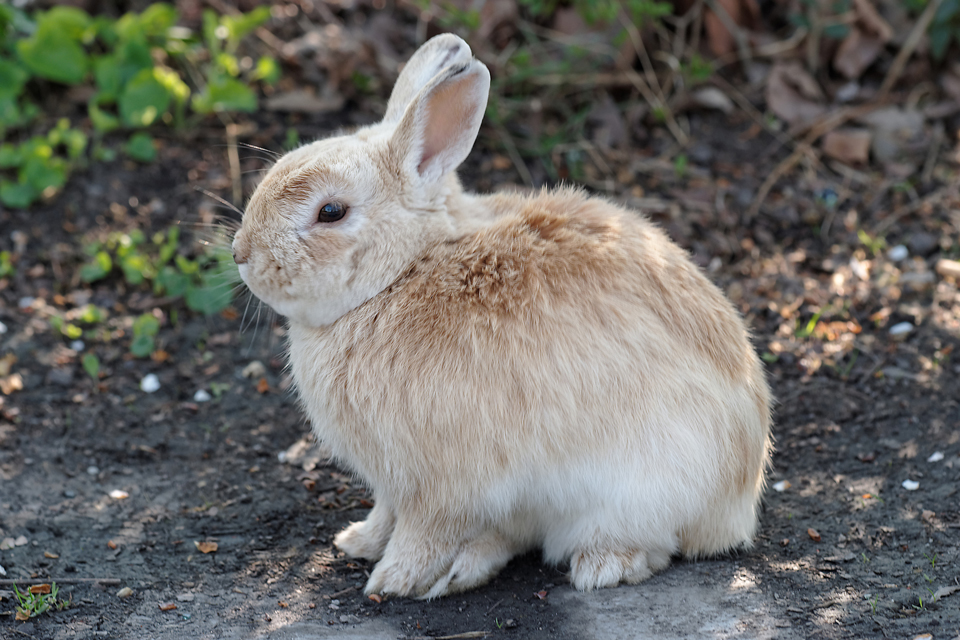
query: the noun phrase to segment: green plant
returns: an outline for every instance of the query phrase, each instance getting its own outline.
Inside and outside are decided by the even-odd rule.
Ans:
[[[960,0],[944,0],[934,15],[927,32],[929,42],[930,54],[935,61],[943,61],[952,42],[960,45]],[[928,5],[928,0],[906,0],[909,9],[916,14],[920,12]]]
[[[808,322],[804,324],[797,318],[796,327],[794,332],[794,336],[799,339],[806,339],[812,335],[823,313],[823,309],[815,313]]]
[[[887,241],[881,236],[873,237],[861,228],[857,233],[859,241],[870,251],[871,255],[875,257],[881,254],[887,248]]]
[[[155,339],[160,327],[159,321],[153,314],[145,313],[136,318],[132,328],[134,337],[130,347],[130,350],[133,355],[139,357],[145,357],[151,354],[155,349]]]
[[[876,614],[879,600],[879,594],[877,594],[870,600],[869,601],[871,607],[872,613]]]
[[[58,599],[59,588],[55,582],[50,585],[39,585],[29,588],[22,593],[14,583],[14,593],[18,603],[16,609],[16,620],[25,621],[51,610],[60,611],[70,607],[72,602]]]
[[[3,278],[11,276],[15,274],[15,268],[12,263],[11,259],[11,255],[9,251],[0,251],[0,278]]]
[[[95,381],[99,380],[100,362],[97,356],[91,353],[86,353],[81,360],[82,367],[89,377]]]
[[[91,94],[87,108],[94,135],[93,158],[111,160],[117,153],[102,146],[103,135],[122,128],[134,133],[122,147],[132,159],[149,163],[157,154],[152,138],[141,129],[161,123],[178,126],[186,121],[187,106],[199,117],[214,113],[255,110],[257,103],[254,82],[273,83],[279,78],[279,64],[268,56],[246,65],[237,55],[242,40],[271,16],[269,6],[262,6],[245,15],[219,16],[209,10],[204,13],[202,35],[176,25],[180,15],[167,3],[150,4],[142,13],[128,13],[115,20],[105,16],[93,17],[76,7],[60,6],[30,14],[9,5],[0,5],[0,139],[10,130],[30,125],[40,111],[30,100],[31,86],[39,82],[87,87]],[[51,131],[0,147],[0,203],[23,209],[43,196],[50,196],[63,187],[70,172],[83,161],[89,137],[64,118]]]
[[[928,561],[932,569],[936,569],[936,562],[939,554],[934,553],[930,555],[923,553],[923,557]]]

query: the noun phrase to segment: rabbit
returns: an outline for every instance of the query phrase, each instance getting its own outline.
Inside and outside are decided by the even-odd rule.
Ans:
[[[353,523],[335,537],[334,545],[349,556],[376,561],[364,591],[429,599],[473,588],[489,580],[514,556],[539,547],[547,563],[568,565],[570,581],[579,591],[639,582],[668,566],[674,556],[697,558],[751,545],[771,449],[771,394],[744,322],[723,294],[659,228],[641,214],[571,187],[525,194],[474,195],[463,190],[455,172],[475,143],[487,101],[491,75],[462,39],[446,33],[428,40],[404,66],[380,123],[292,150],[275,163],[250,199],[231,247],[243,281],[258,298],[288,319],[289,364],[299,397],[316,435],[373,493],[375,505],[365,521]]]

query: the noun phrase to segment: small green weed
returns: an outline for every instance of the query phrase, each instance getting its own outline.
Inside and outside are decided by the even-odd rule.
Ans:
[[[99,381],[100,362],[98,357],[91,353],[87,353],[82,358],[81,363],[84,370],[90,378],[95,381]]]
[[[887,248],[887,242],[882,236],[872,237],[865,230],[859,229],[857,235],[861,243],[866,247],[873,257],[880,255]]]
[[[18,603],[15,618],[20,621],[25,621],[49,611],[60,611],[70,607],[72,602],[58,599],[59,588],[55,582],[49,585],[36,585],[22,592],[14,583],[14,594]]]

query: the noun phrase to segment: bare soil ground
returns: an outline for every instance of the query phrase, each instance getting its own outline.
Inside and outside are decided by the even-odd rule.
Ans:
[[[229,197],[229,163],[219,132],[184,141],[171,139],[155,164],[99,163],[75,175],[60,198],[28,212],[0,209],[0,248],[8,248],[13,230],[28,234],[28,247],[13,277],[0,281],[0,356],[14,353],[24,387],[0,398],[0,537],[27,541],[0,552],[5,581],[0,588],[0,636],[6,638],[181,638],[348,637],[377,628],[387,637],[482,636],[524,638],[604,637],[602,629],[585,628],[574,618],[577,599],[561,567],[547,567],[534,555],[517,559],[483,589],[433,602],[389,598],[377,603],[361,594],[371,564],[346,559],[332,545],[332,537],[347,523],[364,517],[372,503],[362,487],[321,455],[294,446],[309,432],[283,369],[283,321],[264,317],[241,332],[243,312],[207,318],[172,309],[115,279],[90,287],[77,280],[79,237],[102,228],[162,229],[175,222],[195,223],[211,205],[195,186]],[[937,185],[909,197],[873,183],[836,185],[798,175],[784,181],[757,217],[746,214],[764,175],[789,152],[736,112],[690,118],[697,150],[683,175],[660,157],[670,142],[665,131],[653,130],[646,148],[622,152],[631,183],[607,195],[646,208],[703,266],[740,307],[752,327],[776,397],[776,455],[764,504],[756,547],[739,555],[673,567],[645,584],[591,595],[594,601],[668,587],[729,593],[725,606],[736,608],[738,589],[754,593],[769,605],[764,612],[738,611],[740,626],[689,632],[668,625],[696,614],[695,602],[664,603],[664,637],[910,638],[926,632],[938,639],[960,637],[960,495],[960,343],[960,295],[956,281],[935,272],[938,259],[953,256],[960,241],[960,201],[955,194],[923,200]],[[110,310],[117,319],[158,307],[164,320],[158,342],[169,357],[161,362],[129,357],[124,340],[96,345],[105,375],[96,383],[84,374],[69,341],[51,329],[45,309],[69,310],[90,301]],[[250,143],[280,150],[287,126],[299,126],[303,140],[370,115],[310,119],[258,113]],[[14,620],[10,580],[22,585],[58,581],[72,606],[22,623]],[[486,133],[462,173],[466,183],[484,191],[520,181]],[[858,232],[886,226],[887,247],[874,253],[858,239]],[[241,374],[254,359],[265,364],[268,389]],[[223,392],[208,403],[194,402],[194,393],[213,384]],[[160,390],[145,394],[139,383],[149,372],[159,376]],[[825,188],[844,191],[841,205],[824,201]],[[888,248],[906,245],[908,258],[888,258]],[[763,615],[776,621],[760,629],[748,622]],[[255,172],[264,162],[249,156],[242,168]],[[911,331],[895,337],[890,328],[907,321]],[[944,161],[944,174],[955,180],[956,166]],[[216,552],[202,553],[201,542],[217,542]]]

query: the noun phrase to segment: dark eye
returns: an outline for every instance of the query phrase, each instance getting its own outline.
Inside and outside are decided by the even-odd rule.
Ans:
[[[347,209],[345,205],[339,202],[330,202],[320,208],[318,214],[318,222],[323,223],[328,223],[335,222],[341,219],[345,216]]]

